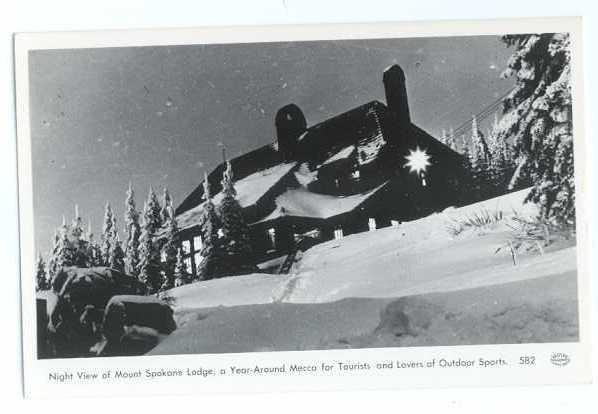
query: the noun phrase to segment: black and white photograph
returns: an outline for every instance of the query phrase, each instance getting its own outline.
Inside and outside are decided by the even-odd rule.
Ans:
[[[251,357],[250,369],[229,361],[227,368],[209,367],[209,358],[191,375],[208,376],[295,375],[299,372],[383,372],[387,370],[454,369],[561,369],[566,382],[585,361],[570,350],[585,343],[583,295],[587,280],[580,269],[580,190],[584,165],[577,157],[584,144],[579,138],[574,35],[563,30],[469,35],[384,36],[230,42],[195,42],[35,48],[26,49],[25,76],[17,86],[28,102],[20,150],[22,250],[22,272],[25,372],[34,365],[46,370],[42,381],[59,384],[73,379],[50,362],[103,361],[166,361],[160,357],[177,355]],[[529,350],[467,356],[462,347],[531,345],[559,344],[540,355]],[[281,358],[290,351],[316,351],[317,362],[297,364]],[[388,356],[392,352],[440,349],[444,356]],[[162,365],[144,375],[175,376],[180,372]],[[117,378],[141,378],[144,373],[118,367]],[[369,360],[358,351],[376,351],[377,360]]]

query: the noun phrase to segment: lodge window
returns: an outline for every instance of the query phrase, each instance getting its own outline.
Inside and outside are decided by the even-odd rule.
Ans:
[[[361,178],[360,177],[360,171],[357,169],[355,170],[351,173],[352,177],[352,178],[357,179]]]
[[[399,227],[399,223],[400,225],[399,221],[395,220],[391,220],[391,226],[394,227]]]
[[[183,254],[187,254],[191,253],[191,241],[189,240],[185,240],[182,242],[182,246]]]
[[[376,230],[376,222],[375,218],[369,218],[368,222],[369,230],[370,231]]]
[[[184,259],[184,263],[187,273],[191,274],[193,273],[191,257],[188,257]]]
[[[221,227],[219,230],[218,228],[217,234],[219,238],[222,238],[224,235],[223,229]]]
[[[339,228],[334,230],[334,239],[339,239],[343,238],[343,232],[342,228]]]
[[[275,248],[275,241],[276,233],[274,228],[270,228],[267,230],[267,234],[269,242],[271,248]]]
[[[165,263],[167,258],[166,255],[166,251],[164,250],[163,249],[160,253],[160,261],[163,263]]]
[[[199,236],[194,236],[193,241],[193,243],[194,251],[199,251],[202,249],[203,245],[202,241],[201,236],[197,235]]]

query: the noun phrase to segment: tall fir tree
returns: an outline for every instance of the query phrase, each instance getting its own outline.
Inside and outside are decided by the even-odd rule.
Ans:
[[[59,232],[59,237],[58,242],[56,246],[54,260],[54,276],[64,267],[68,267],[73,265],[73,247],[71,242],[68,237],[69,233],[69,228],[66,223],[66,219],[63,215],[63,222]]]
[[[457,151],[457,147],[455,137],[453,128],[451,127],[449,130],[449,132],[446,139],[446,145],[454,151]]]
[[[88,242],[84,236],[83,223],[79,212],[78,205],[75,205],[75,216],[69,230],[69,237],[72,248],[72,266],[83,267],[89,267],[88,246]]]
[[[48,278],[51,281],[57,273],[58,267],[57,261],[58,257],[58,253],[61,239],[59,233],[56,228],[52,240],[52,249],[49,255],[48,262],[47,266]]]
[[[94,235],[92,229],[91,220],[88,223],[88,228],[86,234],[87,242],[87,246],[88,266],[90,267],[99,266],[101,263],[100,256],[101,256],[100,252],[100,248],[95,240]]]
[[[41,254],[39,254],[37,263],[36,268],[36,290],[38,291],[47,290],[49,287],[48,276],[46,271],[46,267],[45,263]]]
[[[442,144],[447,145],[447,134],[445,129],[442,129],[441,135],[439,140]]]
[[[470,148],[468,153],[470,166],[472,174],[472,189],[474,193],[472,196],[474,200],[484,200],[494,195],[491,178],[490,165],[491,157],[486,138],[480,130],[478,126],[476,117],[472,116],[472,131]]]
[[[511,183],[526,182],[534,185],[527,199],[539,204],[542,216],[557,222],[571,224],[575,222],[575,195],[573,151],[570,53],[570,37],[568,33],[546,33],[538,34],[507,35],[502,38],[504,42],[515,49],[507,64],[503,77],[515,77],[515,87],[503,102],[504,115],[499,133],[499,137],[512,137],[514,154],[518,164]]]
[[[179,244],[178,233],[178,225],[171,203],[168,208],[169,212],[167,212],[165,216],[168,220],[166,224],[164,239],[165,240],[162,249],[164,259],[163,266],[163,275],[164,273],[162,289],[168,289],[174,286],[175,276],[175,267],[177,259],[177,249]]]
[[[210,188],[207,174],[205,172],[203,184],[204,190],[203,199],[205,200],[202,214],[200,218],[200,236],[202,239],[202,247],[200,252],[202,259],[200,263],[196,263],[196,272],[198,280],[207,280],[218,276],[221,271],[223,258],[222,250],[222,246],[219,239],[218,231],[220,227],[220,221],[211,197]]]
[[[166,226],[168,222],[172,215],[171,212],[173,209],[172,199],[166,186],[163,190],[162,202],[161,217],[161,225]]]
[[[121,272],[125,272],[125,256],[119,236],[117,233],[113,239],[112,244],[109,261],[109,267]]]
[[[112,225],[113,227],[113,214],[111,206],[109,202],[105,205],[105,211],[104,215],[102,231],[101,242],[101,266],[109,266],[110,257],[110,253],[112,248],[113,232]]]
[[[126,195],[124,220],[126,237],[125,244],[125,269],[127,273],[137,277],[139,271],[139,240],[141,232],[139,221],[139,213],[136,208],[136,205],[134,191],[130,182]]]
[[[161,209],[155,193],[151,187],[150,188],[147,201],[144,203],[142,229],[140,239],[139,257],[140,261],[139,266],[139,273],[138,278],[148,287],[148,293],[155,293],[159,291],[162,284],[161,275],[160,249],[155,236],[161,225]]]
[[[241,207],[236,198],[237,193],[234,187],[234,180],[231,162],[227,162],[222,181],[222,188],[223,196],[218,209],[222,226],[224,254],[226,258],[226,263],[233,266],[233,272],[248,264],[252,256],[252,250],[248,227],[243,216]]]

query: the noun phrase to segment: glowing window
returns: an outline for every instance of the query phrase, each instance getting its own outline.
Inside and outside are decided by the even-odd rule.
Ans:
[[[196,266],[197,266],[202,262],[203,258],[201,254],[199,253],[195,253],[194,256],[194,261]]]
[[[369,230],[371,231],[376,230],[376,220],[373,218],[369,218],[368,222]]]
[[[193,239],[193,245],[194,251],[200,251],[203,245],[202,241],[201,236],[195,236]]]
[[[270,242],[270,244],[273,248],[275,245],[275,233],[276,233],[274,228],[271,228],[267,230],[267,234]]]
[[[359,179],[360,177],[360,171],[358,170],[354,170],[352,173],[352,177],[355,179]]]
[[[391,220],[391,226],[394,227],[399,227],[399,223],[400,225],[399,221],[395,220]]]
[[[184,263],[186,268],[187,273],[192,273],[192,262],[190,257],[184,259]]]
[[[335,239],[339,239],[343,238],[343,232],[342,228],[341,228],[334,230],[334,237]]]
[[[189,254],[191,251],[191,241],[189,240],[185,240],[182,242],[182,246],[183,254]]]

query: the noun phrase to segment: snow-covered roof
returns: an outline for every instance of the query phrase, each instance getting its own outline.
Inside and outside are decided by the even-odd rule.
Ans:
[[[333,163],[340,160],[347,159],[353,154],[355,150],[355,146],[351,145],[342,149],[323,162],[322,165],[325,165]]]
[[[234,183],[235,189],[237,193],[237,199],[241,207],[245,208],[254,204],[274,185],[278,182],[296,166],[296,162],[280,164],[270,168],[256,172]],[[181,230],[194,226],[199,222],[203,209],[204,202],[191,209],[184,212],[177,216],[177,224]],[[212,197],[213,204],[217,204],[223,199],[223,193],[221,192]]]
[[[379,186],[365,193],[348,196],[336,196],[311,192],[304,188],[290,189],[285,192],[276,198],[276,207],[274,211],[265,218],[258,222],[264,222],[286,216],[302,217],[324,219],[336,216],[353,210],[384,186],[386,182]]]

